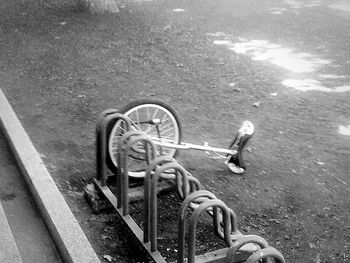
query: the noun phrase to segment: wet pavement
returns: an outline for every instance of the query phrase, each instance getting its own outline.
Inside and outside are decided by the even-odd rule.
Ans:
[[[1,202],[18,249],[20,253],[23,263],[44,263],[48,262],[57,263],[63,262],[50,236],[34,203],[16,164],[12,154],[9,150],[9,147],[2,132],[0,130],[0,196]],[[0,262],[4,261],[0,257]]]

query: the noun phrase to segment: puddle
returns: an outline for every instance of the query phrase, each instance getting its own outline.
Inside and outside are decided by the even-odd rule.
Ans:
[[[185,10],[186,9],[177,8],[172,10],[174,12],[184,12]]]
[[[249,40],[242,38],[236,38],[231,35],[226,34],[222,32],[217,32],[208,34],[216,39],[212,42],[216,45],[224,46],[233,51],[239,54],[243,54],[252,58],[252,60],[259,61],[265,61],[289,71],[295,74],[303,74],[300,78],[296,77],[296,79],[287,79],[281,82],[283,85],[303,92],[310,91],[317,91],[331,93],[338,93],[350,91],[350,85],[346,82],[350,80],[350,76],[340,75],[328,73],[317,73],[318,70],[332,64],[331,60],[322,59],[314,54],[302,52],[297,52],[293,49],[288,47],[284,47],[280,44],[272,43],[266,40]],[[308,73],[312,74],[312,78],[304,78]],[[233,41],[234,38],[238,41]]]
[[[342,1],[335,3],[328,6],[329,7],[333,9],[335,9],[346,12],[350,12],[350,2],[348,1]]]
[[[350,91],[350,87],[349,85],[337,86],[332,88],[323,86],[321,82],[317,80],[311,79],[305,79],[301,80],[293,79],[287,79],[283,81],[282,80],[282,84],[288,87],[293,88],[297,90],[305,92],[308,91],[312,91],[331,92],[335,92],[337,93]]]
[[[306,9],[305,8],[317,7],[321,5],[321,1],[320,0],[306,1],[286,0],[279,2],[286,5],[290,8],[278,7],[273,7],[269,8],[270,14],[277,15],[285,13],[292,10],[293,13],[299,15],[299,11],[296,10]]]
[[[321,5],[321,1],[319,0],[309,1],[305,1],[287,0],[283,0],[283,4],[284,3],[290,6],[291,8],[296,9],[306,8],[319,6]]]
[[[339,125],[338,133],[342,134],[343,135],[350,136],[350,125],[346,126]]]
[[[137,2],[135,3],[140,2],[152,2],[156,0],[129,0],[126,2]]]
[[[223,45],[235,52],[240,54],[244,54],[250,56],[254,60],[261,61],[265,61],[283,68],[296,73],[302,73],[313,72],[317,70],[320,66],[326,65],[332,63],[328,60],[325,60],[308,53],[298,53],[293,50],[294,49],[282,47],[281,45],[272,43],[266,40],[254,40],[248,41],[248,40],[238,43],[234,43],[230,40],[224,39],[226,40],[215,40],[213,44],[219,45]]]
[[[328,74],[318,74],[318,76],[317,74],[318,78],[325,79],[335,79],[333,80],[340,79],[344,79],[347,77],[342,75]]]
[[[281,8],[273,7],[269,9],[270,13],[273,14],[277,15],[282,14],[288,10],[285,8]]]

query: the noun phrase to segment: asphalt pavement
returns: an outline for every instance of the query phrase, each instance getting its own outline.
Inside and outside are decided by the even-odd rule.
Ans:
[[[245,1],[233,0],[170,1],[128,0],[120,2],[120,14],[111,16],[92,16],[85,12],[77,13],[71,1],[39,1],[0,1],[1,12],[0,35],[0,76],[2,86],[36,146],[45,157],[45,162],[62,192],[78,191],[94,173],[93,131],[97,114],[106,108],[118,108],[134,98],[155,96],[170,103],[182,119],[186,141],[197,142],[198,137],[208,138],[210,144],[221,143],[237,120],[250,119],[257,129],[246,156],[249,168],[245,177],[227,176],[219,164],[203,161],[192,154],[185,165],[211,187],[220,192],[241,215],[242,225],[267,237],[281,248],[288,262],[349,262],[349,202],[350,106],[349,102],[350,88],[350,1],[332,0],[249,0]],[[104,229],[77,205],[76,198],[66,195],[88,234],[93,239],[100,255],[106,254],[117,257],[114,249],[106,251],[108,241],[114,246],[115,239],[100,238]],[[260,224],[261,215],[271,220]],[[234,198],[227,193],[235,193]]]

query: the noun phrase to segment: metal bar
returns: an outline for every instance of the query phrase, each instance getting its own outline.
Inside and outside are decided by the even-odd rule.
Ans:
[[[102,122],[107,115],[117,112],[117,110],[113,109],[109,109],[107,110],[102,112],[98,117],[96,124],[96,133],[95,131],[96,137],[95,141],[96,147],[96,175],[98,180],[99,180],[103,179],[101,178],[103,173],[100,168],[104,165],[103,161],[104,163],[103,157],[102,159],[101,154],[103,150],[103,145],[101,142],[101,136]]]
[[[221,225],[223,225],[223,219],[221,214],[218,210],[218,209],[213,208],[213,211],[206,211],[213,217],[215,233],[221,238],[224,239],[224,234],[222,230],[221,229]],[[236,215],[232,209],[228,208],[230,214],[231,232],[232,230],[231,236],[231,240],[236,240],[237,238],[237,236],[241,236],[242,234],[239,232],[237,224],[237,219]]]
[[[150,224],[151,246],[151,250],[156,252],[157,248],[157,196],[156,192],[157,186],[158,181],[162,173],[167,170],[174,169],[176,177],[177,187],[179,194],[182,198],[186,198],[189,192],[189,184],[186,170],[182,166],[177,163],[172,162],[168,163],[162,165],[162,166],[157,168],[152,178],[150,191],[151,189],[150,199],[151,197],[150,206],[151,204],[150,211],[150,218],[151,226]],[[180,175],[182,180],[181,185],[181,189],[179,184],[180,180]]]
[[[100,181],[94,179],[94,182],[97,188],[103,195],[111,204],[115,209],[117,211],[117,215],[120,220],[125,223],[132,237],[137,243],[151,258],[155,263],[167,263],[165,259],[163,258],[159,252],[152,252],[150,249],[150,244],[148,243],[144,243],[143,240],[143,232],[133,219],[128,215],[123,217],[123,213],[122,209],[118,208],[117,205],[117,200],[115,196],[110,190],[107,186],[102,186]]]
[[[255,244],[260,246],[260,248],[264,248],[268,247],[268,245],[267,241],[263,238],[259,236],[255,235],[246,235],[239,237],[232,245],[227,252],[226,257],[227,263],[232,263],[237,262],[240,253],[239,253],[245,245],[250,244]],[[249,253],[255,252],[259,248],[256,248],[255,251],[249,251]]]
[[[132,136],[134,136],[139,135],[139,136],[143,135],[143,133],[139,131],[131,131],[129,132],[128,132],[123,135],[118,143],[117,160],[119,164],[118,168],[117,183],[117,198],[118,208],[121,208],[122,206],[123,201],[124,197],[124,180],[124,174],[128,173],[126,165],[127,158],[125,154],[125,149],[127,140]],[[126,183],[128,184],[128,179]]]
[[[226,254],[228,250],[227,246],[226,248],[218,249],[217,250],[208,252],[200,255],[196,255],[195,258],[195,263],[228,263],[226,260]],[[244,263],[245,261],[251,254],[244,251],[240,251],[237,255],[235,263]],[[184,258],[184,263],[188,262],[187,258]],[[178,261],[173,261],[170,263],[178,263]],[[233,262],[228,262],[231,263]]]
[[[144,199],[143,197],[144,203],[143,221],[144,227],[144,242],[149,242],[150,240],[150,191],[152,176],[156,167],[165,163],[172,162],[177,163],[176,159],[173,158],[169,156],[160,156],[155,158],[154,158],[147,167],[146,169],[146,173],[144,183]]]
[[[157,141],[155,138],[152,138],[152,139],[156,145],[159,145],[164,147],[177,149],[182,150],[188,150],[190,149],[204,151],[208,151],[220,153],[225,154],[233,155],[237,153],[237,151],[236,150],[232,150],[225,148],[221,148],[208,146],[204,145],[200,145],[189,143],[181,142],[181,144],[176,144],[164,142]]]
[[[284,263],[286,262],[283,256],[279,251],[272,247],[266,247],[268,248],[264,248],[254,253],[247,259],[246,263],[258,263],[260,260],[270,258],[274,258],[276,263]]]
[[[98,146],[97,150],[99,153],[97,157],[97,176],[101,181],[103,185],[106,185],[105,167],[106,159],[106,151],[105,147],[107,143],[107,128],[109,124],[113,122],[116,122],[121,119],[126,126],[126,130],[129,131],[131,126],[129,121],[127,117],[122,114],[113,112],[108,115],[106,115],[100,122],[99,120],[100,126],[99,131],[97,132],[99,135],[99,148]],[[113,173],[117,176],[117,169],[113,169]]]
[[[208,191],[204,190],[201,190],[194,192],[187,196],[182,203],[180,209],[179,208],[178,231],[178,263],[182,263],[184,262],[185,254],[185,223],[186,209],[191,206],[189,205],[199,199],[203,201],[210,199],[216,199],[216,196],[212,193]],[[205,198],[207,199],[202,199]]]
[[[125,142],[127,143],[126,148],[124,154],[124,160],[123,165],[124,171],[122,174],[122,197],[123,215],[128,215],[129,211],[129,197],[128,193],[129,189],[128,170],[128,164],[127,159],[129,155],[129,153],[134,144],[138,143],[139,142],[143,142],[145,146],[146,154],[146,160],[148,164],[150,162],[149,157],[148,150],[147,150],[149,145],[151,148],[152,159],[156,157],[157,151],[156,147],[152,140],[150,138],[143,135],[143,132],[138,132],[136,131],[129,134],[127,138],[131,139],[130,140]],[[134,138],[133,138],[129,138],[133,136],[138,134],[141,133],[141,136],[138,136]]]
[[[215,199],[213,200],[209,200],[201,204],[199,207],[195,209],[191,216],[189,225],[188,252],[188,262],[190,263],[194,263],[195,261],[195,248],[196,232],[197,224],[199,217],[203,211],[207,210],[210,207],[215,208],[213,207],[217,207],[221,209],[223,215],[224,229],[224,233],[225,241],[226,245],[230,246],[232,245],[232,241],[230,237],[231,236],[231,232],[230,213],[228,207],[221,200]]]

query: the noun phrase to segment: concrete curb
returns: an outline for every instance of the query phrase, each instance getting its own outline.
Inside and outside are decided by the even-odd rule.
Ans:
[[[0,125],[9,143],[11,149],[33,197],[47,227],[64,261],[68,263],[100,263],[99,259],[68,206],[45,166],[39,154],[32,143],[8,101],[2,90],[0,88]]]
[[[7,218],[2,206],[1,201],[0,203],[0,249],[1,247],[0,254],[0,259],[2,263],[23,263],[18,249],[14,238],[9,225],[8,222]]]

